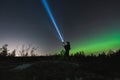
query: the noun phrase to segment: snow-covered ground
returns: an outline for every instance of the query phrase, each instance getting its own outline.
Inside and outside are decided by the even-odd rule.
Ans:
[[[26,69],[32,66],[34,64],[23,64],[19,65],[12,70],[21,70]]]

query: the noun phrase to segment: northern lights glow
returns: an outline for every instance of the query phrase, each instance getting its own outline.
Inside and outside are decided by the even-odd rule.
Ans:
[[[116,50],[120,48],[120,33],[118,32],[112,32],[114,33],[102,34],[94,38],[89,39],[81,42],[77,41],[79,42],[74,43],[73,48],[71,51],[71,54],[81,51],[84,51],[86,55],[88,55],[92,53],[97,54],[97,53],[106,52],[110,50]]]
[[[64,40],[59,29],[54,17],[50,8],[46,0],[42,0],[44,6],[52,22],[59,36],[61,41],[64,42]]]

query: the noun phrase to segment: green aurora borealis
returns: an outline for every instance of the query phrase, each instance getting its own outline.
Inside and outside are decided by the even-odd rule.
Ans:
[[[92,53],[97,55],[97,54],[102,52],[106,52],[110,50],[114,50],[112,51],[119,49],[120,47],[120,34],[119,25],[116,25],[118,26],[114,28],[116,29],[110,29],[112,28],[107,29],[99,34],[98,36],[97,32],[95,35],[97,36],[85,38],[83,41],[78,40],[74,43],[72,44],[72,48],[70,53],[73,54],[75,54],[77,52],[84,51],[86,56],[87,55],[88,55]]]

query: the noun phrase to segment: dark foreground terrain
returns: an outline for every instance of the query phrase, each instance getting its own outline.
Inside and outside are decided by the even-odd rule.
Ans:
[[[82,55],[78,55],[72,56],[71,57],[64,59],[66,58],[58,56],[40,57],[0,57],[0,80],[120,80],[120,55],[116,54],[108,56],[103,55],[99,55],[99,57],[93,56],[88,56],[86,57]]]

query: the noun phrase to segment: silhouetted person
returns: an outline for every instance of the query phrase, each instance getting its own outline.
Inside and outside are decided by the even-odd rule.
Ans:
[[[67,57],[69,57],[69,52],[71,48],[70,46],[70,42],[66,42],[66,44],[64,43],[63,42],[64,46],[65,52],[64,56]]]

